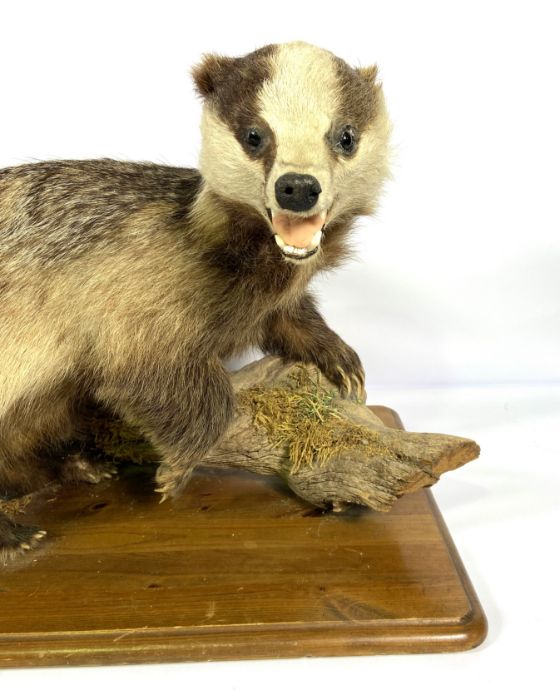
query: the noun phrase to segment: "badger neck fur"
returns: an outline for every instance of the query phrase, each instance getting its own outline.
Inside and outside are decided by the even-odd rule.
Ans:
[[[196,465],[225,432],[234,410],[233,390],[222,360],[253,346],[282,357],[316,364],[343,394],[363,399],[364,373],[358,355],[325,323],[306,287],[315,272],[337,267],[349,253],[348,233],[356,216],[373,212],[387,169],[389,123],[375,68],[355,69],[323,49],[297,42],[267,46],[239,59],[207,55],[192,73],[203,104],[200,170],[107,160],[46,162],[0,169],[0,498],[23,493],[56,479],[96,481],[101,474],[80,456],[84,407],[94,403],[139,426],[162,455],[155,481],[163,497],[179,494]],[[41,529],[19,525],[0,513],[0,562],[36,546],[45,535]]]

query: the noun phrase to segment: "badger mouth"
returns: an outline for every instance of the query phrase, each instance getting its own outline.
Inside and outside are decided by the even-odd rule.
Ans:
[[[323,233],[327,212],[325,211],[306,217],[296,215],[290,212],[267,209],[270,223],[274,233],[274,238],[284,257],[294,261],[299,261],[307,259],[315,255],[319,249]]]

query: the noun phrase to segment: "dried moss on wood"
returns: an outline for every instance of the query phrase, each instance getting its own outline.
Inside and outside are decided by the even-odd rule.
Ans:
[[[263,427],[273,448],[287,446],[292,473],[297,473],[302,466],[309,468],[322,467],[326,461],[347,450],[354,450],[360,455],[374,455],[386,449],[381,445],[376,433],[350,421],[333,405],[338,392],[333,389],[328,390],[321,383],[319,369],[297,364],[279,386],[256,385],[237,393],[238,404],[251,412],[255,426]]]

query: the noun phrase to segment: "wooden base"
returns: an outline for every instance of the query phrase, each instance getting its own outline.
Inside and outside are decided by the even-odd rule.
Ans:
[[[159,504],[145,475],[124,474],[115,480],[95,486],[66,487],[51,500],[33,505],[21,520],[36,523],[49,531],[45,546],[0,571],[0,667],[162,662],[196,660],[376,654],[467,650],[479,644],[487,634],[485,617],[434,501],[427,490],[403,497],[387,515],[356,507],[342,514],[322,513],[297,498],[278,480],[230,470],[199,470],[178,502]],[[385,407],[371,407],[389,426],[402,427],[397,415]]]

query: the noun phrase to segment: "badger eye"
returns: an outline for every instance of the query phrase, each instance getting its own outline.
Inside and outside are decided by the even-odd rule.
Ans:
[[[347,126],[341,133],[337,144],[343,152],[348,154],[352,153],[355,149],[357,140],[356,135],[354,130],[351,126]]]
[[[263,139],[261,135],[257,129],[252,128],[247,131],[246,137],[246,142],[249,147],[255,150],[260,147]]]

